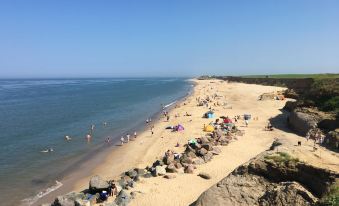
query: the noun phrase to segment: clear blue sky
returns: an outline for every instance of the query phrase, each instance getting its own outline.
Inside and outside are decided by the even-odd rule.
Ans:
[[[339,72],[339,0],[253,0],[216,1],[212,0],[157,0],[151,1],[105,0],[49,0],[33,1],[0,0],[0,78],[11,77],[71,77],[130,76],[191,76],[205,74],[254,74]]]

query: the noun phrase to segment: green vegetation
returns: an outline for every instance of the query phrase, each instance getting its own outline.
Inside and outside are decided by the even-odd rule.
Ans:
[[[319,201],[319,205],[322,206],[339,206],[339,182],[336,182],[335,184],[331,186],[329,192]]]
[[[307,78],[320,79],[335,78],[339,78],[339,74],[333,74],[327,73],[325,74],[283,74],[265,75],[248,75],[242,76],[240,77],[253,78]]]
[[[276,154],[265,156],[265,159],[272,160],[277,163],[280,164],[294,163],[294,164],[300,161],[298,160],[300,159],[296,158],[293,157],[287,153],[283,152],[277,152]]]

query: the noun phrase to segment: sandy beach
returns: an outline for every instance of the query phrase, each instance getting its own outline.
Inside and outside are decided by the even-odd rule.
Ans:
[[[259,119],[250,121],[247,128],[244,121],[240,120],[236,125],[239,129],[244,131],[245,135],[239,136],[228,145],[220,147],[222,151],[220,155],[213,156],[213,160],[205,164],[198,165],[193,174],[175,174],[176,178],[168,180],[162,177],[142,178],[131,191],[139,191],[138,195],[129,205],[188,205],[195,201],[200,194],[226,176],[237,167],[269,148],[275,138],[283,139],[293,148],[297,141],[301,140],[303,146],[293,149],[294,155],[307,162],[339,172],[339,159],[337,155],[321,147],[316,153],[312,153],[312,143],[293,133],[284,125],[286,120],[281,111],[286,101],[274,100],[258,101],[258,96],[263,93],[283,90],[284,88],[271,86],[251,85],[239,83],[232,83],[216,80],[193,80],[196,84],[192,94],[170,111],[170,119],[168,123],[164,118],[154,121],[154,135],[148,128],[135,139],[126,144],[119,146],[106,157],[91,173],[95,175],[99,175],[106,179],[119,179],[120,174],[132,168],[144,168],[163,156],[165,152],[169,149],[179,153],[184,151],[184,145],[189,139],[204,136],[203,125],[208,124],[221,116],[233,117],[237,115],[249,114]],[[197,106],[196,98],[216,94],[222,96],[215,101],[226,104],[226,106],[211,106],[215,111],[216,117],[211,119],[202,118],[203,114],[209,109],[204,106]],[[276,121],[283,126],[272,131],[263,131],[269,119],[279,117]],[[77,181],[72,190],[81,191],[88,188],[89,176]],[[172,125],[182,124],[186,130],[179,132],[172,132],[164,128]],[[206,180],[196,175],[200,172],[205,172],[211,175],[212,179]],[[174,147],[178,141],[181,147]],[[187,112],[193,116],[183,116]],[[176,113],[180,117],[175,117]]]

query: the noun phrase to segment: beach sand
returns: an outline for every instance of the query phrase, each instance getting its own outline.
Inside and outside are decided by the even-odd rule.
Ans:
[[[119,179],[120,174],[132,168],[144,168],[163,156],[168,149],[178,152],[183,152],[185,143],[192,138],[204,136],[203,125],[207,124],[221,116],[233,117],[237,115],[250,114],[254,117],[258,117],[258,120],[251,120],[247,128],[244,122],[242,119],[235,125],[240,129],[245,131],[245,135],[239,137],[226,146],[221,147],[222,153],[213,157],[212,161],[202,165],[198,165],[193,174],[175,174],[176,178],[170,180],[160,177],[141,179],[131,191],[139,191],[138,195],[132,201],[130,205],[164,206],[169,205],[188,205],[195,201],[201,193],[229,174],[234,169],[269,148],[275,138],[284,139],[291,146],[294,154],[304,161],[334,170],[339,172],[339,159],[337,155],[323,148],[319,149],[316,154],[312,150],[312,141],[308,142],[303,138],[291,132],[286,126],[286,119],[281,110],[284,106],[286,101],[271,100],[261,101],[256,100],[261,93],[284,90],[284,88],[278,87],[226,82],[218,80],[193,80],[196,84],[192,94],[170,111],[170,122],[165,121],[163,117],[155,123],[154,136],[148,128],[134,140],[117,148],[106,156],[101,162],[91,173],[107,179]],[[212,106],[215,110],[216,117],[211,119],[202,118],[203,114],[209,109],[204,106],[198,107],[195,98],[215,94],[223,96],[216,100],[220,103],[227,103],[227,106]],[[88,188],[89,176],[77,180],[72,190],[81,191]],[[282,125],[273,131],[263,131],[270,118],[274,118]],[[181,123],[186,128],[181,132],[172,132],[164,128]],[[211,175],[212,179],[206,180],[196,175],[200,172],[205,172]],[[294,147],[298,140],[302,141],[302,147]],[[174,147],[178,141],[181,147]],[[187,112],[193,116],[183,116]],[[175,114],[179,113],[180,117],[174,118]]]

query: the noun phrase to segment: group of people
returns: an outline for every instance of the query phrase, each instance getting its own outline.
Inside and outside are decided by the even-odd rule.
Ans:
[[[127,133],[126,136],[126,141],[124,136],[122,136],[120,140],[121,140],[121,145],[125,144],[123,143],[127,143],[131,140],[130,137],[131,137],[129,133]],[[134,135],[134,139],[138,138],[137,137],[137,133],[135,130]]]

